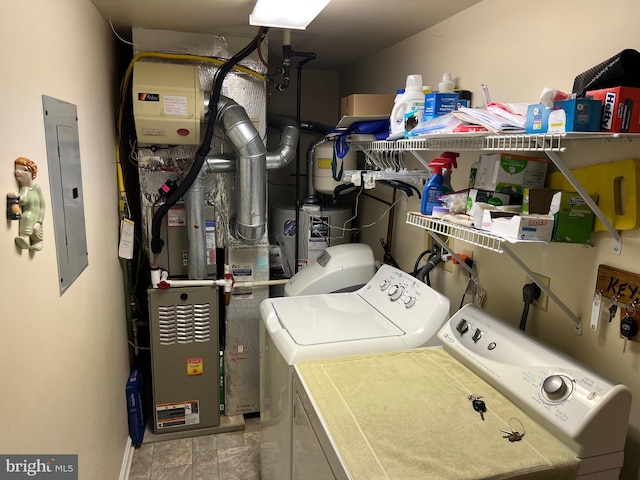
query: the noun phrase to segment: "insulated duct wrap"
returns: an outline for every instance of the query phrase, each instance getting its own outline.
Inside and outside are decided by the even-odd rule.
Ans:
[[[151,252],[149,247],[151,222],[154,207],[164,202],[157,190],[168,180],[178,181],[196,153],[197,146],[187,145],[167,146],[159,145],[139,147],[133,159],[138,165],[139,179],[143,213],[143,230],[146,236],[144,246],[150,262],[165,267],[164,257],[168,254],[183,256],[186,252],[163,252],[158,255]],[[236,190],[236,150],[225,138],[225,134],[217,126],[207,161],[207,175],[201,178],[204,186],[204,205],[215,207],[215,242],[217,247],[233,248],[241,243],[231,236],[228,227],[230,219],[237,207]],[[142,51],[178,51],[202,56],[228,57],[230,48],[237,49],[246,44],[246,39],[229,39],[216,35],[133,29],[135,44],[147,47]],[[266,83],[253,76],[233,70],[227,75],[223,87],[223,94],[231,98],[245,109],[247,117],[261,138],[266,138],[267,125],[266,118]],[[202,62],[198,66],[201,90],[209,91],[218,70],[216,65]],[[259,60],[250,58],[243,60],[242,65],[264,74],[266,69]],[[162,228],[185,229],[186,219]],[[181,202],[175,205],[176,210],[185,207]],[[258,242],[268,245],[268,240],[264,238]],[[186,260],[184,272],[175,274],[186,276]],[[158,61],[162,60],[143,59],[139,61]],[[189,194],[184,197],[186,203]]]

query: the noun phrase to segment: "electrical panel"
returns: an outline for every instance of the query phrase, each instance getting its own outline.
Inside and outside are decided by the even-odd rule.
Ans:
[[[48,168],[56,252],[57,256],[60,294],[61,296],[88,265],[88,254],[85,222],[77,110],[76,105],[43,95],[42,97]]]

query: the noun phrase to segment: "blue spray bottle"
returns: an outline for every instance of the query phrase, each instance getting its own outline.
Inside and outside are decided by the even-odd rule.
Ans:
[[[425,215],[432,215],[433,207],[442,205],[438,198],[445,193],[444,184],[443,169],[452,170],[452,163],[457,163],[455,157],[448,156],[443,158],[441,157],[434,159],[427,165],[433,169],[433,172],[423,190],[421,206],[421,213]],[[452,152],[444,152],[448,153]]]

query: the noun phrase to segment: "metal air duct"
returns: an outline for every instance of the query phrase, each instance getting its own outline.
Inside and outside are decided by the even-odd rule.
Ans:
[[[295,156],[299,133],[295,121],[280,117],[270,118],[270,122],[282,130],[278,148],[273,152],[267,152],[258,132],[249,118],[244,108],[231,99],[221,96],[218,105],[218,113],[216,122],[225,133],[236,151],[236,156],[232,158],[225,156],[208,156],[192,185],[185,195],[185,205],[187,218],[188,252],[188,275],[190,279],[203,279],[207,277],[205,257],[206,236],[204,212],[205,196],[204,180],[209,173],[236,172],[236,213],[230,222],[230,231],[233,236],[245,244],[257,244],[266,232],[267,222],[266,169],[277,169],[288,165]]]

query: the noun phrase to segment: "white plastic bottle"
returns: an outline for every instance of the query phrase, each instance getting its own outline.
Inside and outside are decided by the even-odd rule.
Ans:
[[[402,95],[397,96],[390,118],[390,135],[404,133],[405,118],[405,114],[411,111],[422,110],[424,107],[424,95],[421,75],[416,74],[407,76],[405,91]]]
[[[442,81],[438,83],[438,91],[441,92],[449,92],[454,91],[455,87],[455,82],[453,81],[450,73],[443,73],[442,77]]]

